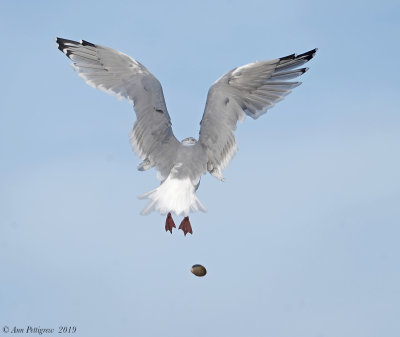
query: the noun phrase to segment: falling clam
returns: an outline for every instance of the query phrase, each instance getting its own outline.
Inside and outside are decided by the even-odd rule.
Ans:
[[[191,271],[193,274],[199,277],[202,277],[206,275],[207,271],[205,267],[199,264],[196,264],[192,266]]]

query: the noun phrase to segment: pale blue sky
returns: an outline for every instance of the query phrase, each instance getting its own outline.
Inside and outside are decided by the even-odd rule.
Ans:
[[[245,1],[84,1],[1,1],[0,22],[2,78],[0,82],[0,324],[21,327],[28,325],[56,328],[61,325],[75,325],[81,337],[222,337],[262,336],[285,337],[394,337],[400,335],[400,245],[400,163],[399,64],[400,6],[398,1]],[[236,134],[240,150],[225,173],[225,184],[205,175],[197,194],[209,211],[191,216],[195,235],[184,237],[182,231],[165,234],[163,217],[154,213],[146,217],[138,215],[146,203],[136,197],[158,185],[153,171],[143,173],[136,170],[139,160],[130,149],[128,134],[135,119],[131,105],[88,87],[73,71],[67,58],[56,49],[55,36],[107,45],[123,51],[146,65],[162,83],[175,134],[180,139],[197,134],[209,86],[226,71],[244,64],[320,48],[301,86],[260,119],[240,124]],[[206,278],[195,278],[189,268],[199,262],[209,269]]]

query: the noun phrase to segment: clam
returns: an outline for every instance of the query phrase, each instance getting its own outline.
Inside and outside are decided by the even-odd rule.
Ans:
[[[196,264],[192,266],[191,271],[193,274],[199,277],[202,277],[206,275],[207,271],[205,267],[199,264]]]

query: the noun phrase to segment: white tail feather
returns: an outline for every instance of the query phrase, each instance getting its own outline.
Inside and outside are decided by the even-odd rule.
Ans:
[[[142,210],[141,214],[146,215],[153,211],[157,211],[163,215],[172,212],[178,215],[182,215],[187,216],[190,212],[194,212],[200,210],[206,213],[206,209],[197,197],[195,193],[195,187],[189,178],[181,179],[172,178],[170,176],[157,188],[138,197],[141,199],[150,199],[148,205]]]

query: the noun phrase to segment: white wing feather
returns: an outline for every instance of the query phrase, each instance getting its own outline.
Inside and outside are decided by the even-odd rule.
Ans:
[[[298,77],[308,70],[308,68],[298,68],[313,58],[317,50],[315,49],[300,55],[293,55],[273,60],[252,63],[233,69],[215,82],[209,90],[205,109],[201,123],[199,141],[206,150],[208,158],[207,170],[214,176],[222,180],[222,172],[232,159],[237,150],[237,145],[233,132],[236,128],[237,121],[243,121],[246,115],[256,119],[264,114],[278,102],[291,92],[293,88],[299,86],[302,82],[289,82],[288,80]]]
[[[137,119],[130,135],[131,145],[139,157],[145,161],[138,168],[143,170],[156,166],[161,175],[165,177],[173,166],[172,158],[179,144],[172,131],[171,122],[166,106],[161,85],[157,79],[140,63],[122,52],[106,47],[93,44],[83,40],[79,42],[65,39],[57,38],[56,41],[60,50],[73,61],[72,65],[82,79],[89,85],[95,88],[106,92],[119,98],[126,98],[134,104]]]

